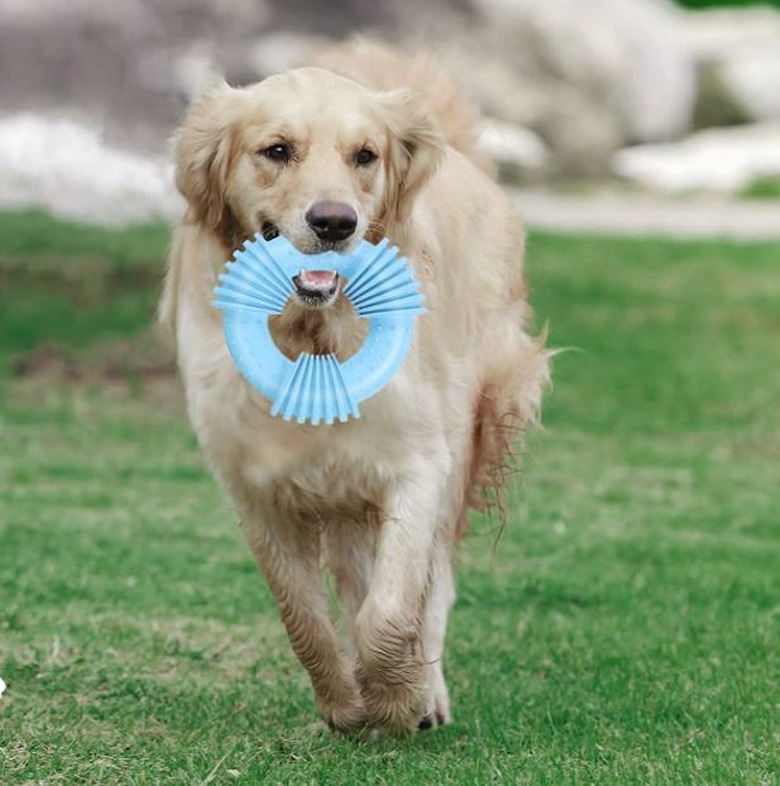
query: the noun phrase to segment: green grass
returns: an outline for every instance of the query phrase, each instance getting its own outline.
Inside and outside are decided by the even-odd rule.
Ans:
[[[12,354],[33,349],[43,341],[54,342],[69,347],[80,347],[102,337],[131,335],[145,327],[154,310],[156,291],[162,276],[161,260],[168,241],[167,229],[163,225],[155,224],[116,231],[51,220],[44,212],[26,211],[21,213],[0,213],[0,378]]]
[[[739,196],[749,199],[776,199],[780,198],[780,176],[767,176],[765,177],[757,178],[740,190]]]
[[[546,402],[546,431],[534,437],[525,461],[524,485],[513,494],[511,524],[498,544],[494,522],[478,520],[460,555],[459,596],[450,627],[447,665],[456,723],[413,739],[360,743],[334,739],[318,724],[307,679],[290,653],[271,598],[257,573],[227,504],[206,472],[170,381],[143,379],[131,386],[90,376],[76,385],[47,372],[21,379],[9,375],[15,356],[51,338],[83,357],[118,336],[141,334],[152,310],[166,236],[159,227],[117,234],[60,224],[34,213],[0,217],[0,321],[0,674],[9,686],[0,703],[0,784],[776,784],[780,775],[780,542],[777,507],[780,458],[780,279],[776,246],[531,236],[527,264],[539,323],[550,320],[552,344],[573,348],[555,360],[555,389]],[[79,289],[97,271],[104,284],[86,296]]]
[[[692,9],[700,9],[724,7],[741,7],[762,5],[769,6],[780,7],[780,0],[677,0],[679,5]]]

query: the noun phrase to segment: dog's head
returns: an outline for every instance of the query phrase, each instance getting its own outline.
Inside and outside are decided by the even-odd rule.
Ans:
[[[229,249],[259,231],[268,239],[281,233],[305,254],[332,249],[347,253],[363,238],[378,239],[407,217],[415,196],[434,171],[445,148],[438,121],[418,98],[405,89],[380,94],[323,69],[305,68],[269,78],[249,88],[237,89],[224,86],[207,93],[192,107],[175,137],[178,188],[189,202],[196,219],[220,235]],[[304,283],[327,288],[325,278]]]

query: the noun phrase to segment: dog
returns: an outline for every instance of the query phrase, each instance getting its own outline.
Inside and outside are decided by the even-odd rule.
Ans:
[[[371,41],[351,41],[323,54],[312,64],[240,89],[221,84],[193,103],[174,136],[177,187],[187,200],[186,214],[174,233],[159,316],[174,334],[189,416],[208,464],[231,498],[249,546],[277,602],[292,648],[311,678],[318,707],[332,731],[351,735],[367,728],[403,734],[444,724],[453,718],[442,666],[447,618],[454,601],[453,558],[467,527],[469,509],[502,492],[506,462],[519,433],[538,421],[542,395],[549,378],[549,354],[542,339],[529,335],[521,224],[476,147],[478,114],[449,76],[429,56],[408,57]],[[350,252],[364,238],[374,243],[386,236],[411,260],[429,312],[419,317],[411,350],[397,376],[363,405],[360,419],[328,426],[289,423],[269,415],[270,404],[243,380],[227,352],[220,312],[210,304],[218,276],[235,249],[258,232],[268,239],[282,234],[303,253]],[[334,273],[317,271],[296,277],[296,289],[282,314],[269,319],[274,340],[284,355],[333,353],[341,362],[356,352],[365,337],[365,322],[356,318]],[[343,641],[331,616],[322,570],[334,576],[344,631]]]

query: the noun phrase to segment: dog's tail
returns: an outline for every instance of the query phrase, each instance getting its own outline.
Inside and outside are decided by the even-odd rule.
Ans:
[[[455,79],[430,53],[421,52],[411,56],[359,35],[324,51],[315,58],[313,64],[333,71],[374,89],[385,90],[406,87],[426,97],[429,106],[440,119],[447,143],[488,174],[495,175],[495,165],[478,147],[480,113],[475,102],[467,97]]]

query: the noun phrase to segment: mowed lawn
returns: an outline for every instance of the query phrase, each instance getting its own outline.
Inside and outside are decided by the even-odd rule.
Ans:
[[[780,251],[773,245],[530,236],[527,265],[539,329],[549,321],[551,345],[569,348],[555,359],[555,387],[545,402],[545,430],[530,441],[505,532],[490,519],[477,519],[460,555],[458,600],[452,616],[446,665],[455,713],[454,725],[404,740],[335,740],[317,719],[308,680],[290,652],[271,598],[241,538],[233,513],[202,464],[175,385],[145,333],[155,302],[168,235],[160,225],[114,232],[64,224],[37,213],[0,214],[0,675],[8,685],[0,703],[0,784],[777,784],[780,773]]]

